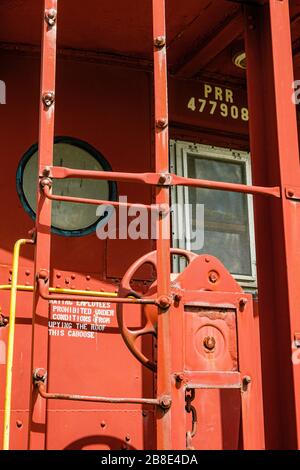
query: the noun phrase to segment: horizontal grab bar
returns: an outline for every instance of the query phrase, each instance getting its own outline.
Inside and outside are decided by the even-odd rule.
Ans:
[[[157,186],[183,186],[219,190],[244,193],[255,195],[266,195],[281,198],[281,191],[279,186],[269,187],[248,185],[233,183],[215,181],[191,178],[188,178],[170,173],[136,173],[114,172],[99,171],[72,169],[63,167],[46,167],[41,177],[45,179],[50,178],[64,179],[69,178],[78,178],[102,180],[109,180],[142,183]]]
[[[58,295],[50,295],[51,288],[48,289],[48,284],[45,280],[40,278],[37,282],[38,282],[39,295],[44,299],[49,301],[54,300],[71,300],[83,301],[87,300],[92,301],[99,301],[99,296],[93,296],[90,291],[82,291],[84,294],[75,295],[77,294],[70,295],[66,294]],[[148,304],[157,305],[157,300],[148,298],[149,299],[137,298],[133,297],[123,298],[117,296],[113,298],[113,303],[139,304],[147,305]],[[112,297],[103,296],[100,300],[110,302],[112,301]]]
[[[162,401],[158,399],[136,398],[125,398],[93,396],[78,395],[72,394],[53,393],[49,393],[46,391],[46,387],[43,381],[39,380],[41,381],[36,381],[36,385],[39,395],[45,399],[68,400],[74,401],[97,402],[103,403],[126,404],[146,404],[160,406]]]

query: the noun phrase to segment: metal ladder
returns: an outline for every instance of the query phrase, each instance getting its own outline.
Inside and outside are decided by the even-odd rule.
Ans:
[[[53,152],[55,109],[55,80],[56,66],[57,14],[58,0],[44,0],[44,7],[42,47],[41,82],[39,128],[39,179],[37,191],[35,260],[35,277],[37,285],[34,294],[32,350],[33,392],[31,397],[29,427],[32,422],[44,423],[46,418],[46,399],[64,399],[116,403],[148,403],[156,406],[160,414],[157,424],[157,449],[172,449],[172,430],[170,412],[172,408],[171,395],[171,341],[167,334],[170,324],[170,307],[173,301],[171,296],[170,267],[171,262],[170,239],[162,236],[170,231],[170,203],[169,188],[176,185],[224,190],[256,195],[257,194],[280,198],[280,187],[261,187],[186,178],[169,173],[169,150],[166,43],[165,0],[152,0],[153,30],[154,80],[155,114],[154,130],[155,136],[155,172],[135,173],[78,170],[53,166]],[[47,351],[48,331],[42,324],[41,319],[47,324],[50,300],[100,300],[88,294],[72,295],[54,293],[49,284],[51,236],[51,208],[52,200],[92,204],[98,205],[104,203],[118,206],[117,202],[52,195],[52,180],[52,179],[80,178],[145,184],[155,188],[155,206],[147,206],[150,211],[154,207],[159,213],[157,225],[157,298],[134,298],[114,297],[113,302],[117,304],[147,304],[157,306],[158,310],[157,398],[127,398],[66,395],[46,392],[45,373],[48,361]],[[29,447],[33,449],[45,449],[45,434],[29,430]],[[194,412],[189,399],[188,412]],[[102,300],[112,301],[112,297],[102,297]],[[9,437],[5,443],[5,448],[9,448]],[[36,321],[37,315],[41,321]]]

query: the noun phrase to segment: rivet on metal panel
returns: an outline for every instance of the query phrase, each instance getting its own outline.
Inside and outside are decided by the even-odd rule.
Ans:
[[[105,421],[102,421],[100,424],[101,428],[106,428],[106,426],[107,426]]]
[[[47,24],[51,27],[53,27],[55,25],[57,18],[57,11],[54,9],[50,9],[45,11],[45,20]]]
[[[55,100],[55,96],[54,92],[50,91],[46,92],[45,92],[42,97],[42,100],[46,108],[48,108],[52,106]]]
[[[129,434],[128,433],[125,437],[125,441],[128,442],[130,442],[131,438]]]

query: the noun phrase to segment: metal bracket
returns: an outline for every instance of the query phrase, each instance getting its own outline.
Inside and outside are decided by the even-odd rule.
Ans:
[[[171,174],[167,172],[163,173],[160,173],[158,182],[158,186],[171,186],[173,178],[172,179],[172,174]]]
[[[296,202],[300,202],[300,188],[296,187],[286,187],[285,190],[285,194],[287,199],[292,200]]]

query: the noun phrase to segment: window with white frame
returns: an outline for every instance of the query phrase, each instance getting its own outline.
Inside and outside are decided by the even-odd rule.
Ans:
[[[210,254],[217,257],[242,285],[255,287],[256,273],[253,210],[252,196],[240,193],[200,188],[176,186],[172,190],[172,199],[173,211],[172,218],[173,246],[193,251],[199,254]],[[190,178],[218,181],[251,185],[251,170],[250,153],[179,141],[170,141],[170,152],[171,172]],[[202,230],[204,232],[203,243],[196,250],[191,240],[191,234]],[[195,208],[197,204],[202,206],[204,217],[199,217]],[[182,269],[182,261],[177,260],[175,268]]]

